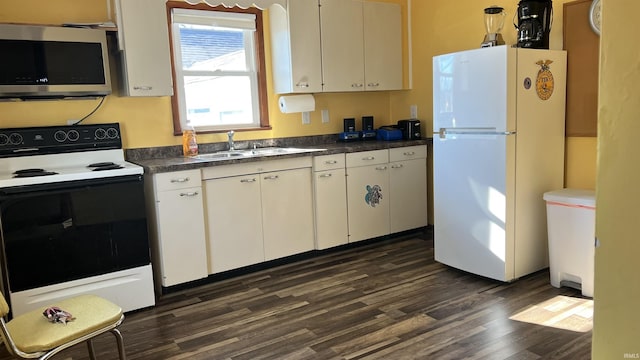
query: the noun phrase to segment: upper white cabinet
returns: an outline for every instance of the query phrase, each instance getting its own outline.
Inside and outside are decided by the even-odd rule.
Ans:
[[[356,0],[321,0],[320,12],[322,36],[321,40],[323,71],[323,90],[328,92],[337,91],[364,91],[364,76],[363,23],[363,2]]]
[[[365,90],[398,90],[403,88],[402,32],[402,23],[401,10],[398,4],[375,2],[364,2],[364,52]]]
[[[329,92],[340,91],[396,90],[402,88],[403,83],[402,66],[402,23],[401,8],[398,4],[356,0],[320,0],[321,43],[322,57],[323,91]]]
[[[171,96],[173,93],[168,31],[165,0],[112,0],[115,6],[117,27],[118,27],[118,43],[121,69],[120,88],[121,95],[128,96]]]
[[[317,0],[288,0],[286,9],[277,4],[270,7],[269,14],[273,71],[273,82],[276,93],[309,93],[322,91],[319,12]]]

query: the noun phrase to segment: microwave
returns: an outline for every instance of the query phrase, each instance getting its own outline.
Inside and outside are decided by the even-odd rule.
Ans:
[[[6,24],[0,24],[0,99],[46,99],[106,96],[112,92],[111,84],[106,32],[100,29]]]

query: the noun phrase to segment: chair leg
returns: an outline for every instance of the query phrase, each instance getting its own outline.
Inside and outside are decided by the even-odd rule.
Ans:
[[[95,353],[93,345],[92,339],[87,339],[89,340],[86,340],[87,347],[90,359],[92,360],[96,360]]]
[[[118,328],[113,328],[115,329],[110,330],[112,334],[113,333],[117,343],[119,355],[120,360],[126,360],[126,356],[124,348],[124,344],[122,336]]]

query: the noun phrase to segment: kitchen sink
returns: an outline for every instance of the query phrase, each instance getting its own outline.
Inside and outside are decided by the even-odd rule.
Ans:
[[[223,151],[219,152],[203,154],[199,154],[192,157],[203,160],[225,160],[234,158],[238,158],[246,156],[245,151]]]
[[[248,149],[228,151],[229,150],[212,153],[201,154],[193,156],[193,158],[208,161],[227,160],[245,158],[271,156],[313,152],[326,150],[325,149],[307,148],[279,147],[263,147],[265,148]]]

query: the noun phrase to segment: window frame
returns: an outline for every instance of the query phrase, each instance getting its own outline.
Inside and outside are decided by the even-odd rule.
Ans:
[[[266,61],[264,47],[264,34],[263,11],[254,7],[244,9],[237,7],[229,8],[222,6],[212,6],[202,3],[192,5],[188,3],[180,1],[167,1],[166,5],[170,47],[171,63],[171,67],[173,82],[173,96],[171,96],[171,103],[174,135],[181,135],[183,131],[180,119],[179,100],[178,94],[184,92],[184,89],[178,89],[178,84],[174,58],[173,30],[172,15],[172,9],[177,8],[208,11],[230,12],[241,13],[249,13],[255,15],[256,28],[254,35],[254,52],[256,57],[257,83],[257,91],[259,107],[259,127],[240,127],[236,128],[232,126],[228,128],[211,130],[197,131],[200,133],[219,133],[226,132],[230,130],[241,131],[270,130],[266,77]]]

